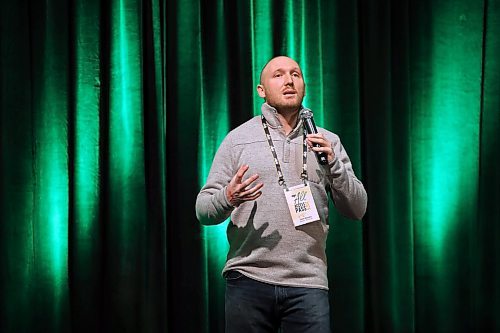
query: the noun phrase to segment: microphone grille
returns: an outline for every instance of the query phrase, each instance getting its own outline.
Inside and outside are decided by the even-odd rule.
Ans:
[[[309,119],[313,117],[313,114],[311,110],[307,108],[304,108],[300,111],[299,116],[303,119]]]

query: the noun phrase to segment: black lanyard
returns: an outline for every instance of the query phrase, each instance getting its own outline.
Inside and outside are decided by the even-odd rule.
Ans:
[[[279,180],[278,181],[279,185],[284,187],[287,191],[288,188],[285,182],[279,161],[276,152],[275,147],[272,140],[265,117],[261,115],[262,124],[265,132],[269,147],[273,156]],[[303,130],[303,164],[302,169],[301,178],[306,185],[308,178],[307,173],[307,153],[306,132],[304,127]]]

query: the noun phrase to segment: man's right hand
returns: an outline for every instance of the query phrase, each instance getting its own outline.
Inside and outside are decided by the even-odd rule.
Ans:
[[[242,165],[238,170],[236,174],[231,180],[226,189],[226,195],[228,200],[232,206],[237,207],[242,203],[246,201],[251,201],[256,199],[263,193],[259,190],[263,187],[263,183],[259,183],[253,186],[250,186],[259,178],[258,173],[241,182],[244,175],[249,168],[249,165]]]

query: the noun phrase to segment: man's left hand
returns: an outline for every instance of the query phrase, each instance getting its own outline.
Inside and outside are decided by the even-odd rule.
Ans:
[[[319,133],[315,134],[308,134],[306,137],[307,144],[310,146],[313,151],[318,152],[323,152],[327,154],[327,158],[329,163],[332,162],[335,156],[331,143],[331,142],[326,139],[323,134]],[[314,147],[313,144],[318,144],[321,146],[319,147]]]

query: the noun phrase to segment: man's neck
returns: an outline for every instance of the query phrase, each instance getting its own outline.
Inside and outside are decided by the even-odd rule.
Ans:
[[[297,123],[298,119],[298,114],[299,114],[298,110],[288,111],[289,110],[285,111],[280,110],[279,109],[277,114],[280,121],[283,127],[283,132],[284,130],[285,135],[287,135],[293,130]]]

